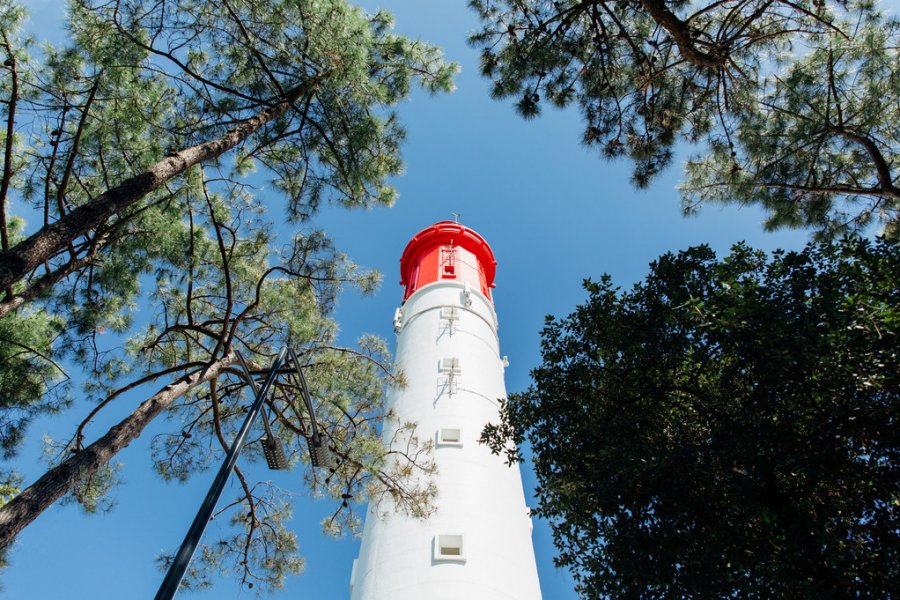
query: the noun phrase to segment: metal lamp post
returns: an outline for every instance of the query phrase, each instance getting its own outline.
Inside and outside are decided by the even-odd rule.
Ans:
[[[217,474],[168,571],[156,595],[154,600],[171,600],[175,595],[213,513],[248,435],[260,412],[265,414],[264,405],[271,388],[279,375],[287,374],[299,389],[310,417],[312,435],[307,438],[312,467],[329,466],[332,457],[317,427],[314,410],[303,373],[298,358],[292,349],[284,348],[278,353],[260,388],[241,355],[237,354],[246,378],[255,394],[255,399]],[[270,469],[283,470],[288,468],[287,460],[279,439],[272,433],[267,416],[264,420],[266,436],[263,441],[264,456]],[[287,369],[283,369],[287,361],[290,365]]]

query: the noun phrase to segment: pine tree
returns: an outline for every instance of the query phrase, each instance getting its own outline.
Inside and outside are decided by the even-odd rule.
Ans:
[[[68,439],[54,444],[54,466],[0,509],[0,546],[8,546],[14,536],[57,500],[77,501],[90,513],[110,507],[106,494],[118,483],[115,454],[135,439],[153,419],[164,415],[172,427],[152,440],[153,461],[162,479],[183,481],[221,460],[242,420],[249,392],[234,363],[238,348],[256,364],[265,365],[283,343],[302,351],[318,408],[318,422],[339,460],[334,472],[307,470],[306,481],[312,493],[325,495],[338,503],[334,516],[323,526],[326,532],[336,535],[360,526],[349,498],[376,503],[391,497],[392,507],[420,517],[429,514],[434,491],[427,478],[433,469],[429,444],[418,440],[411,425],[402,426],[396,442],[403,448],[405,460],[386,460],[397,448],[383,445],[379,427],[389,417],[383,406],[383,385],[395,378],[383,341],[364,338],[357,350],[334,345],[335,325],[327,316],[342,285],[354,285],[364,292],[372,290],[379,278],[358,268],[337,252],[321,231],[297,235],[279,262],[272,264],[271,225],[261,218],[262,206],[245,190],[232,184],[230,194],[211,192],[212,181],[201,175],[196,188],[180,195],[187,205],[173,204],[168,210],[188,213],[189,219],[156,239],[157,251],[170,261],[157,261],[156,286],[151,295],[156,314],[146,329],[134,330],[122,348],[89,357],[96,371],[84,391],[97,402]],[[229,537],[208,543],[193,571],[196,581],[187,585],[201,585],[211,572],[229,570],[261,591],[282,585],[285,577],[302,567],[294,536],[284,525],[290,514],[286,492],[249,479],[239,467],[235,469],[243,494],[226,507],[236,531]],[[292,396],[276,392],[274,429],[294,462],[307,462],[305,438],[310,434],[308,417]],[[91,443],[90,425],[100,412],[112,408],[125,393],[169,380],[127,417]],[[261,446],[252,443],[243,456],[252,463],[260,458]]]
[[[471,0],[484,26],[469,38],[482,52],[482,72],[492,80],[495,98],[517,97],[516,110],[526,118],[536,117],[545,103],[561,107],[576,103],[584,116],[583,143],[608,159],[627,158],[634,164],[632,183],[644,188],[673,160],[676,144],[699,146],[704,152],[690,160],[682,190],[684,210],[691,213],[704,201],[756,203],[768,210],[768,226],[809,226],[826,235],[879,223],[895,236],[900,212],[895,162],[900,144],[896,123],[900,121],[897,42],[900,31],[896,19],[886,17],[868,0],[845,2],[743,0],[691,3],[671,0],[581,1],[573,0]]]
[[[37,159],[46,172],[38,172],[46,190],[45,225],[37,232],[0,254],[0,287],[7,288],[61,254],[82,256],[104,239],[90,233],[111,225],[110,219],[134,208],[139,201],[151,202],[166,198],[189,167],[217,159],[240,144],[236,165],[260,160],[273,174],[275,185],[285,194],[293,219],[310,217],[323,200],[350,206],[392,203],[395,193],[384,181],[401,170],[397,147],[404,133],[393,115],[378,115],[380,109],[393,105],[407,94],[413,77],[430,90],[448,90],[454,67],[444,64],[435,48],[390,33],[390,16],[381,12],[370,18],[344,2],[304,3],[198,2],[169,7],[135,1],[115,4],[74,2],[70,19],[76,45],[60,56],[54,79],[76,82],[75,90],[51,88],[58,127],[48,132],[50,151]],[[125,166],[107,165],[101,156],[115,154],[108,144],[136,139],[142,152],[137,156],[126,155]],[[93,123],[98,147],[91,147],[82,138]],[[126,132],[101,126],[111,123],[128,128]],[[132,101],[119,107],[120,92]],[[83,99],[71,107],[70,96]],[[97,99],[106,97],[108,104],[101,106]]]
[[[237,348],[256,365],[264,366],[287,343],[304,356],[322,427],[339,460],[333,473],[306,472],[309,491],[335,500],[337,509],[322,528],[333,535],[359,527],[354,502],[389,499],[393,508],[425,517],[434,492],[426,477],[432,470],[428,443],[417,439],[412,425],[401,426],[404,460],[388,459],[397,449],[384,445],[378,432],[387,415],[381,400],[384,382],[396,379],[382,341],[364,338],[355,349],[335,346],[336,324],[329,318],[338,292],[348,285],[371,291],[379,277],[355,266],[309,223],[324,201],[352,208],[392,203],[395,193],[385,180],[400,172],[399,147],[404,131],[389,108],[407,95],[414,80],[433,91],[449,89],[453,70],[431,46],[392,34],[387,13],[369,16],[342,1],[254,3],[228,0],[178,4],[72,2],[69,16],[70,46],[42,50],[40,61],[26,56],[28,41],[15,32],[23,11],[5,2],[2,12],[7,52],[16,52],[17,90],[5,79],[6,116],[18,134],[3,140],[11,147],[4,207],[3,291],[0,301],[0,384],[17,395],[5,395],[0,413],[4,447],[11,458],[28,420],[39,411],[59,408],[76,395],[95,404],[69,439],[51,442],[52,468],[0,508],[1,547],[56,500],[76,501],[89,512],[110,508],[107,492],[119,482],[115,456],[154,419],[164,415],[171,426],[152,443],[154,461],[163,479],[185,480],[218,459],[240,422],[249,391],[233,364]],[[191,585],[204,585],[210,569],[229,570],[261,591],[277,587],[302,567],[295,538],[284,525],[291,514],[284,493],[235,470],[243,493],[226,508],[233,530],[201,551]],[[275,427],[293,462],[306,464],[307,417],[281,392],[275,397]],[[147,400],[106,433],[91,431],[93,418],[143,389]],[[288,247],[279,247],[272,221],[284,210],[297,231]],[[269,176],[282,206],[255,194],[252,183]],[[44,221],[31,228],[9,214],[24,202]],[[261,454],[258,443],[248,445],[246,459],[253,461]],[[16,377],[18,364],[30,368],[24,386]],[[136,325],[137,312],[153,316],[149,325]]]

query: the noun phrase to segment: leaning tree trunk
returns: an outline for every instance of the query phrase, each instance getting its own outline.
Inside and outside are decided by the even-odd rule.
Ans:
[[[20,532],[55,502],[69,491],[77,480],[92,474],[112,459],[114,455],[139,436],[147,425],[178,398],[198,386],[219,376],[236,358],[232,352],[203,368],[186,375],[166,386],[144,402],[131,414],[112,428],[101,438],[48,471],[36,481],[0,509],[0,550],[7,547]]]
[[[194,166],[218,157],[243,141],[267,123],[285,113],[295,101],[316,87],[319,79],[313,78],[289,92],[283,101],[260,112],[252,118],[229,130],[219,138],[183,149],[161,160],[144,172],[130,178],[103,193],[95,199],[76,208],[53,223],[46,225],[29,237],[11,248],[0,253],[0,290],[6,289],[63,250],[73,241],[150,193],[160,188],[163,184]]]

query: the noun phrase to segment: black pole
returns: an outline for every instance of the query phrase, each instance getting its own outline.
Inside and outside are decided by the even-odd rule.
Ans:
[[[250,429],[259,413],[265,398],[284,361],[287,351],[283,348],[276,358],[263,385],[258,391],[256,398],[221,467],[162,583],[154,600],[170,600],[174,597],[188,567],[233,468]]]

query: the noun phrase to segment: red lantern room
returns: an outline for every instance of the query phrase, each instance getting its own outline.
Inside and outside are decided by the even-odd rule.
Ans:
[[[458,223],[451,221],[441,221],[423,230],[414,236],[407,245],[400,260],[401,285],[405,286],[404,301],[419,289],[429,284],[444,281],[456,281],[469,284],[471,288],[479,290],[492,302],[490,289],[494,287],[496,264],[492,250],[484,239],[476,232]]]

